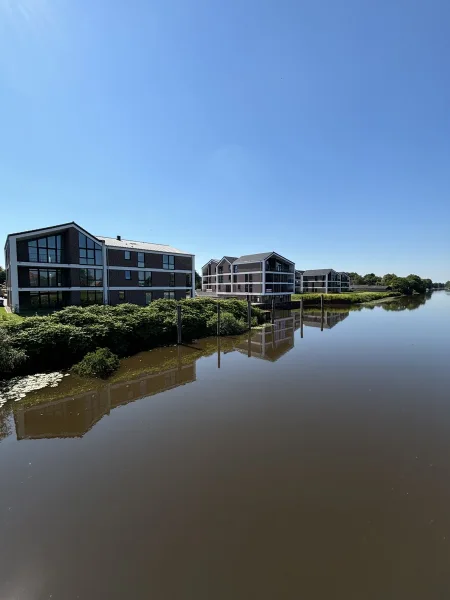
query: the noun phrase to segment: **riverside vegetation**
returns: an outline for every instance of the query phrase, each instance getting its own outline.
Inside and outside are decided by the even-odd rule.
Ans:
[[[310,306],[319,305],[321,302],[321,296],[323,295],[325,304],[330,305],[360,304],[388,298],[394,298],[400,296],[401,292],[390,291],[386,292],[354,292],[335,294],[306,293],[302,294],[292,294],[292,301],[298,301],[303,299],[305,306]]]
[[[86,307],[71,306],[47,316],[38,316],[17,320],[0,321],[0,377],[8,377],[19,374],[26,374],[71,367],[92,352],[106,348],[119,357],[129,356],[141,351],[176,343],[177,331],[176,300],[158,300],[145,307],[129,304],[114,306],[97,305]],[[182,300],[182,334],[184,342],[217,334],[217,301],[205,298]],[[221,309],[221,324],[220,335],[237,335],[247,330],[247,302],[228,298],[219,302]],[[252,307],[252,326],[256,326],[264,321],[262,310]],[[106,356],[98,355],[102,363]],[[91,356],[92,365],[96,362]]]

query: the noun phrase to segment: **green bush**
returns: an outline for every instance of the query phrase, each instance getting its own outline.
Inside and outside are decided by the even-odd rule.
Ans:
[[[358,304],[383,299],[383,298],[399,296],[399,292],[392,291],[390,292],[356,292],[333,294],[323,294],[324,298],[324,303],[328,305],[333,304]],[[317,293],[294,294],[291,300],[298,301],[303,299],[305,305],[320,305],[321,299],[321,294]]]
[[[118,367],[120,363],[119,358],[107,348],[100,348],[95,351],[88,353],[80,362],[72,367],[72,371],[78,375],[85,377],[91,377],[106,378],[114,372]]]
[[[247,331],[247,325],[243,319],[237,319],[231,312],[221,312],[220,325],[220,336],[238,335]],[[208,321],[208,327],[210,335],[216,335],[217,331],[217,313],[212,315]]]
[[[170,300],[158,300],[145,307],[129,304],[114,306],[99,305],[86,307],[69,307],[46,316],[36,316],[18,320],[11,320],[0,325],[10,337],[12,346],[19,351],[26,351],[25,361],[16,361],[13,371],[32,372],[59,369],[69,367],[81,360],[87,353],[99,348],[107,348],[120,357],[127,356],[156,347],[177,343],[177,302]],[[182,300],[182,340],[187,341],[216,334],[214,323],[217,313],[217,301],[207,298]],[[232,322],[227,315],[222,326],[223,336],[229,330],[231,335],[240,332],[247,321],[247,302],[238,300],[220,300],[222,316],[226,314],[234,318]],[[263,312],[256,308],[252,308],[252,326],[263,322]]]
[[[0,375],[5,374],[13,373],[20,365],[24,363],[27,357],[25,351],[14,347],[12,344],[12,339],[5,327],[0,327]]]

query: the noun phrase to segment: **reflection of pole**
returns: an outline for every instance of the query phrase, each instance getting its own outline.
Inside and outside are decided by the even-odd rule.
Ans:
[[[182,367],[181,358],[181,349],[179,344],[177,347],[177,360],[178,370],[180,371]]]
[[[221,341],[219,335],[217,338],[217,347],[218,363],[218,367],[220,370],[221,366]]]
[[[217,336],[220,336],[221,324],[221,309],[219,301],[217,301]]]
[[[248,357],[251,357],[251,339],[252,335],[250,331],[248,337]]]
[[[248,328],[250,331],[251,327],[251,323],[252,311],[251,302],[249,298],[248,300]]]
[[[181,308],[181,304],[177,304],[177,340],[178,344],[182,344],[182,323]]]
[[[303,325],[304,307],[304,303],[303,298],[301,298],[300,303],[300,326],[301,338],[303,338]]]
[[[323,331],[324,323],[324,310],[322,305],[321,314],[321,331]]]
[[[271,315],[271,319],[272,325],[275,321],[275,299],[276,298],[272,297],[272,306]]]

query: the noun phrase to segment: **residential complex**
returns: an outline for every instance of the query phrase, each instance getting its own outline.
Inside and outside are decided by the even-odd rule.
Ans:
[[[277,302],[289,302],[294,291],[294,278],[295,264],[291,261],[272,251],[264,253],[245,255],[238,258],[230,256],[225,256],[221,259],[212,259],[202,267],[202,291],[221,298],[232,297],[248,299],[256,303],[262,303],[271,302],[273,298]]]
[[[295,287],[296,293],[338,293],[350,291],[350,278],[348,274],[344,272],[337,272],[332,269],[319,269],[315,270],[295,271]]]
[[[145,305],[158,298],[178,299],[195,296],[195,256],[167,245],[132,241],[93,235],[72,221],[65,224],[8,235],[5,247],[5,258],[7,274],[7,301],[12,310],[19,312],[31,310],[56,308],[69,305],[108,304],[115,305],[126,302]]]

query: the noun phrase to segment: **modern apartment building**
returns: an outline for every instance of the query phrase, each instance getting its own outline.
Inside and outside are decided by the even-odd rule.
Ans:
[[[296,293],[339,293],[348,291],[350,287],[350,279],[348,274],[344,272],[337,272],[332,269],[318,269],[314,270],[296,271]]]
[[[93,235],[73,222],[60,225],[17,233],[8,235],[5,247],[5,259],[7,274],[7,301],[13,312],[57,308],[69,305],[109,304],[114,305],[127,302],[145,305],[158,298],[181,299],[195,294],[195,257],[170,246],[158,244],[132,241]]]
[[[225,255],[222,259],[212,259],[202,267],[202,291],[218,297],[226,297],[247,298],[256,303],[263,303],[270,302],[274,297],[276,302],[283,302],[290,301],[291,295],[294,291],[294,278],[295,264],[291,261],[272,251],[270,252],[242,256],[238,258]]]

